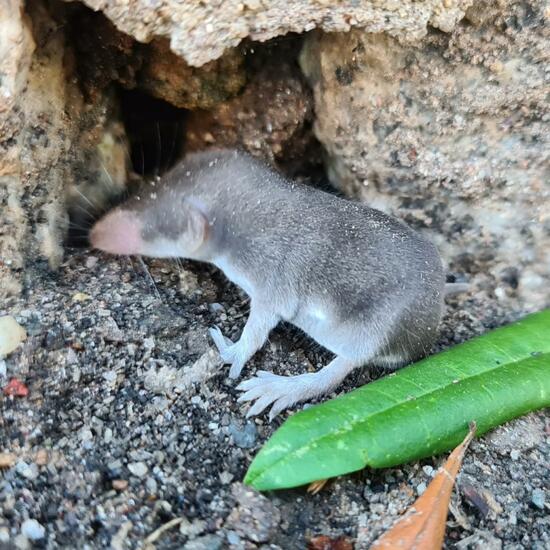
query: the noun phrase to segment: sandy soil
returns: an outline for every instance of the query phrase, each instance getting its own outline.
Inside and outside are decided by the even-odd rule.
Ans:
[[[29,548],[33,543],[40,548],[144,548],[151,533],[175,518],[185,518],[165,531],[154,543],[157,548],[213,549],[218,548],[304,548],[314,535],[346,536],[359,548],[365,548],[404,510],[426,486],[443,457],[384,471],[365,471],[331,481],[316,497],[302,489],[258,495],[239,484],[254,455],[286,415],[269,424],[265,416],[247,422],[233,381],[226,378],[227,368],[220,365],[207,334],[207,327],[217,323],[226,334],[236,339],[247,317],[247,299],[213,267],[148,260],[148,272],[137,259],[117,259],[73,249],[56,275],[39,265],[29,271],[24,295],[0,307],[0,315],[11,314],[27,329],[28,337],[22,348],[0,363],[0,388],[15,376],[30,389],[27,397],[0,396],[0,449],[15,455],[0,476],[0,548]],[[550,427],[548,413],[540,412],[515,421],[474,442],[465,461],[448,520],[446,548],[548,548],[550,544],[548,477]],[[522,312],[508,313],[486,295],[475,293],[450,300],[437,350],[521,317]],[[325,364],[328,355],[294,329],[284,326],[274,332],[269,345],[252,360],[245,376],[260,368],[286,374],[297,373]],[[365,371],[350,378],[342,392],[381,374]]]

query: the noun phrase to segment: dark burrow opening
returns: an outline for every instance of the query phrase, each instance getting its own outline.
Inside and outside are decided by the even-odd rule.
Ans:
[[[147,178],[161,175],[172,167],[181,157],[184,145],[185,133],[186,110],[175,107],[169,103],[138,90],[130,90],[120,89],[118,94],[122,118],[129,144],[131,164],[134,172]]]

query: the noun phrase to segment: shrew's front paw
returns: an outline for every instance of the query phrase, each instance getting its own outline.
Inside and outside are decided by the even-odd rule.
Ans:
[[[220,329],[216,326],[209,329],[209,332],[215,344],[224,363],[231,364],[231,367],[229,373],[230,378],[238,378],[247,359],[247,357],[241,341],[234,343],[223,335]]]
[[[219,327],[215,326],[209,329],[209,333],[214,343],[215,344],[224,363],[232,363],[234,359],[234,343],[230,340],[224,336]]]

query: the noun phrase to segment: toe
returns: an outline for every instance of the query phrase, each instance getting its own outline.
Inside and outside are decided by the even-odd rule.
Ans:
[[[282,397],[275,401],[270,410],[269,415],[269,420],[270,422],[278,415],[284,410],[290,407],[294,404],[294,400],[289,398],[285,396],[286,397]]]
[[[248,411],[246,417],[248,418],[259,414],[275,400],[276,396],[269,394],[261,396]]]
[[[242,382],[238,385],[236,389],[240,391],[247,391],[265,384],[265,381],[261,379],[256,376],[253,377]]]
[[[254,400],[258,398],[263,394],[265,393],[265,387],[259,386],[257,386],[249,390],[238,398],[238,402],[245,402]]]
[[[223,349],[225,347],[225,343],[223,335],[219,327],[215,326],[210,328],[209,329],[209,333],[213,341],[219,350]]]

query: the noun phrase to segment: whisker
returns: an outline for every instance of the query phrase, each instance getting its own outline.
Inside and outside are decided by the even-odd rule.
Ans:
[[[92,203],[90,199],[83,194],[78,188],[79,187],[74,186],[73,189],[90,205],[94,211],[97,211],[98,210],[97,206]]]
[[[171,145],[168,157],[167,158],[166,166],[163,168],[166,170],[171,166],[174,158],[176,142],[177,137],[180,123],[178,120],[172,127],[173,128]]]
[[[143,142],[140,142],[141,160],[141,174],[144,175],[145,175],[145,162],[144,153]]]
[[[111,175],[105,166],[103,162],[104,161],[99,160],[101,167],[108,179],[111,185],[111,188],[113,189],[117,188],[116,187],[113,180]]]
[[[76,208],[85,214],[86,218],[92,220],[96,219],[96,214],[91,212],[80,204],[76,204],[71,205],[71,208]]]
[[[153,288],[158,299],[161,300],[161,296],[159,291],[156,285],[154,280],[151,275],[144,260],[143,260],[142,256],[137,256],[138,261],[139,261],[141,266],[145,272],[150,283]]]
[[[161,168],[161,163],[162,159],[161,155],[162,149],[162,145],[159,121],[157,119],[156,125],[157,141],[156,160],[156,164],[154,172],[155,176],[156,177],[157,177]]]
[[[55,217],[51,219],[54,223],[60,227],[67,227],[76,229],[89,230],[92,224],[82,225],[77,223],[73,220],[69,218],[68,220],[64,219],[60,217]]]

